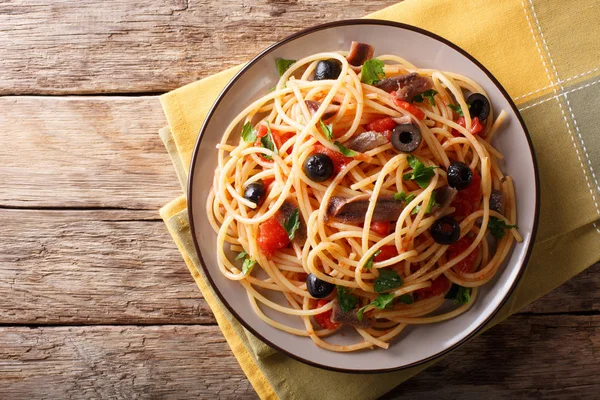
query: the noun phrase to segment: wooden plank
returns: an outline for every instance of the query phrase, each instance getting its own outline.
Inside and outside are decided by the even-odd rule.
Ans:
[[[162,221],[155,219],[155,214],[147,211],[60,211],[0,210],[0,324],[7,324],[200,324],[215,323],[214,317],[203,299]]]
[[[409,398],[414,400],[445,399],[562,399],[597,399],[600,388],[598,373],[600,366],[600,315],[588,316],[514,316],[459,349],[432,367],[400,386],[383,398],[388,400]]]
[[[50,2],[23,0],[2,1],[0,13],[0,94],[48,94],[130,92],[160,92],[170,90],[250,59],[262,49],[296,31],[317,24],[348,18],[357,18],[398,2],[397,0],[346,2],[342,4],[336,0],[323,0],[318,2],[261,0],[243,4],[235,0],[224,0],[217,2],[182,0],[132,0],[125,2],[118,0],[81,0],[77,1],[57,0]]]
[[[0,209],[0,294],[0,324],[103,324],[214,323],[213,316],[200,294],[162,221],[157,219],[153,211],[109,210],[64,211],[15,210]],[[581,312],[599,311],[600,306],[600,264],[593,267],[530,306],[524,311],[538,313]]]
[[[140,327],[128,326],[124,327],[102,326],[84,328],[80,327],[26,328],[0,328],[0,392],[5,399],[24,399],[43,398],[56,399],[77,398],[128,399],[151,398],[191,398],[255,399],[256,395],[216,326],[179,326]]]
[[[22,327],[0,327],[0,393],[11,399],[83,397],[146,398],[256,398],[216,326],[197,326],[123,327],[98,326],[94,327],[50,327],[33,329]],[[509,398],[532,399],[596,398],[600,385],[597,374],[600,369],[600,358],[596,356],[600,350],[600,316],[516,316],[470,342],[434,366],[396,389],[384,398],[439,399],[459,398],[469,400]]]
[[[182,193],[170,160],[157,132],[166,122],[157,97],[0,97],[0,206],[29,207],[106,207],[148,209],[155,210]]]

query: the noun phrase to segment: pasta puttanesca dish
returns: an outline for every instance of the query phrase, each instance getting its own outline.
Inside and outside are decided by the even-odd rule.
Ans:
[[[487,94],[477,82],[459,74],[431,69],[420,69],[395,54],[374,57],[374,47],[353,41],[350,51],[321,52],[298,60],[276,59],[280,79],[273,89],[247,107],[229,124],[218,147],[218,165],[207,203],[207,216],[217,235],[218,268],[228,279],[236,281],[246,290],[251,307],[264,322],[291,334],[310,337],[316,345],[329,350],[347,352],[376,347],[387,348],[407,325],[436,323],[466,312],[476,299],[478,288],[493,278],[515,241],[522,241],[516,226],[516,205],[512,178],[503,174],[498,163],[504,156],[490,144],[506,116],[504,110],[495,116]],[[326,338],[344,326],[352,326],[363,339],[355,343],[341,345],[328,342]],[[299,318],[302,328],[288,326],[264,314],[263,307]],[[274,291],[284,295],[288,304],[283,305],[269,298]]]

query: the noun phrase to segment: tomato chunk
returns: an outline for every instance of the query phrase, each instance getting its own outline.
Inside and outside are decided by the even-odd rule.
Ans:
[[[291,132],[281,132],[283,133],[273,131],[273,139],[278,149],[280,149],[284,143],[285,143],[290,139],[295,136],[295,133]]]
[[[422,121],[425,117],[425,116],[424,112],[414,105],[411,104],[407,102],[394,97],[393,100],[394,102],[397,106],[406,110],[418,119]]]
[[[330,157],[333,162],[334,166],[334,171],[337,175],[347,164],[354,160],[352,157],[346,157],[341,153],[330,149],[320,144],[316,144],[314,148],[314,152],[312,153],[317,153],[324,154]]]
[[[479,248],[477,247],[462,260],[453,267],[456,272],[465,273],[473,272],[474,265],[479,253]],[[457,242],[449,246],[447,250],[448,258],[450,260],[455,258],[461,254],[473,243],[473,239],[466,236]]]
[[[398,255],[397,251],[396,246],[392,245],[381,246],[381,251],[378,255],[374,257],[374,261],[377,262],[385,261]]]
[[[478,118],[479,117],[476,117],[472,119],[471,129],[470,127],[469,131],[471,134],[476,135],[483,131],[483,126],[480,122]],[[461,126],[466,128],[466,124],[464,116],[460,116],[455,122]],[[464,136],[460,132],[453,128],[451,132],[453,136],[457,137]]]
[[[386,117],[372,121],[367,124],[367,130],[372,131],[380,132],[382,133],[386,131],[387,130],[393,130],[396,126],[397,124],[393,121],[391,117]]]
[[[257,243],[258,241],[259,246],[265,255],[270,256],[277,250],[285,247],[289,244],[290,240],[286,231],[273,216],[259,225]]]
[[[414,295],[417,300],[422,300],[439,295],[448,291],[451,285],[449,280],[443,275],[439,276],[439,277],[432,281],[432,285],[430,287],[416,290]]]
[[[451,204],[451,206],[455,208],[454,216],[467,216],[473,212],[481,196],[481,178],[479,174],[476,170],[472,170],[473,172],[471,183],[463,190],[459,190]]]
[[[371,222],[370,229],[372,231],[382,236],[388,236],[391,231],[391,225],[389,221],[384,221],[382,222]]]
[[[315,321],[323,328],[332,330],[337,328],[340,325],[331,321],[332,310],[327,311],[322,313],[314,316]],[[319,308],[326,305],[329,301],[325,299],[322,299],[317,302],[317,308]]]

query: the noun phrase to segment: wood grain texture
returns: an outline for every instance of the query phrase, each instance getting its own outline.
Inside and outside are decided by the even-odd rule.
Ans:
[[[224,0],[217,2],[201,0],[140,1],[103,0],[54,1],[10,0],[1,2],[0,13],[0,94],[40,94],[158,92],[170,90],[250,59],[262,49],[296,31],[317,24],[345,18],[358,18],[397,2],[397,0],[368,0],[342,4],[335,0],[324,0],[317,2],[301,0],[270,0],[248,1]]]
[[[157,133],[166,123],[157,97],[0,97],[0,206],[31,207],[106,207],[156,210],[182,193],[171,162]]]
[[[200,324],[215,323],[212,313],[198,290],[162,221],[156,219],[152,211],[52,211],[0,209],[0,324]]]
[[[131,327],[98,326],[94,327],[53,327],[32,329],[23,327],[0,327],[0,337],[4,338],[0,351],[0,392],[11,399],[50,398],[224,398],[256,398],[254,393],[229,350],[216,326],[183,326]],[[386,395],[384,399],[474,399],[563,399],[567,398],[596,399],[600,384],[596,374],[590,372],[600,370],[600,316],[516,316],[468,343],[431,368]],[[568,342],[570,346],[556,346],[561,342]]]

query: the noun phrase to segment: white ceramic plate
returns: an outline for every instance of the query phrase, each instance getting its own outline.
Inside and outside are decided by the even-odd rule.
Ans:
[[[523,272],[531,251],[537,225],[539,206],[539,187],[533,147],[525,126],[515,106],[506,92],[492,75],[479,62],[455,45],[429,32],[411,26],[376,20],[348,20],[314,27],[291,36],[265,50],[250,62],[235,76],[217,99],[202,128],[195,150],[190,173],[188,199],[189,214],[195,245],[205,272],[213,287],[225,305],[244,326],[272,347],[301,361],[324,368],[349,372],[382,372],[413,366],[439,356],[463,343],[481,329],[497,312],[514,288]],[[216,236],[208,222],[205,211],[206,199],[210,189],[216,164],[217,152],[215,148],[230,121],[249,104],[266,93],[278,80],[275,68],[275,58],[298,59],[319,52],[349,49],[352,40],[372,44],[376,54],[397,54],[421,68],[432,68],[464,74],[481,84],[489,95],[495,110],[505,110],[509,114],[494,143],[505,156],[503,170],[514,178],[518,209],[518,224],[525,241],[516,245],[507,260],[494,279],[483,287],[475,303],[469,311],[456,318],[439,323],[407,328],[389,349],[348,353],[336,353],[319,348],[308,338],[295,336],[276,329],[260,320],[251,308],[245,291],[239,283],[228,280],[218,271],[216,255]],[[348,331],[343,335],[333,336],[330,340],[340,343],[358,341],[356,335]],[[271,317],[302,327],[298,318],[272,314],[265,310]]]

